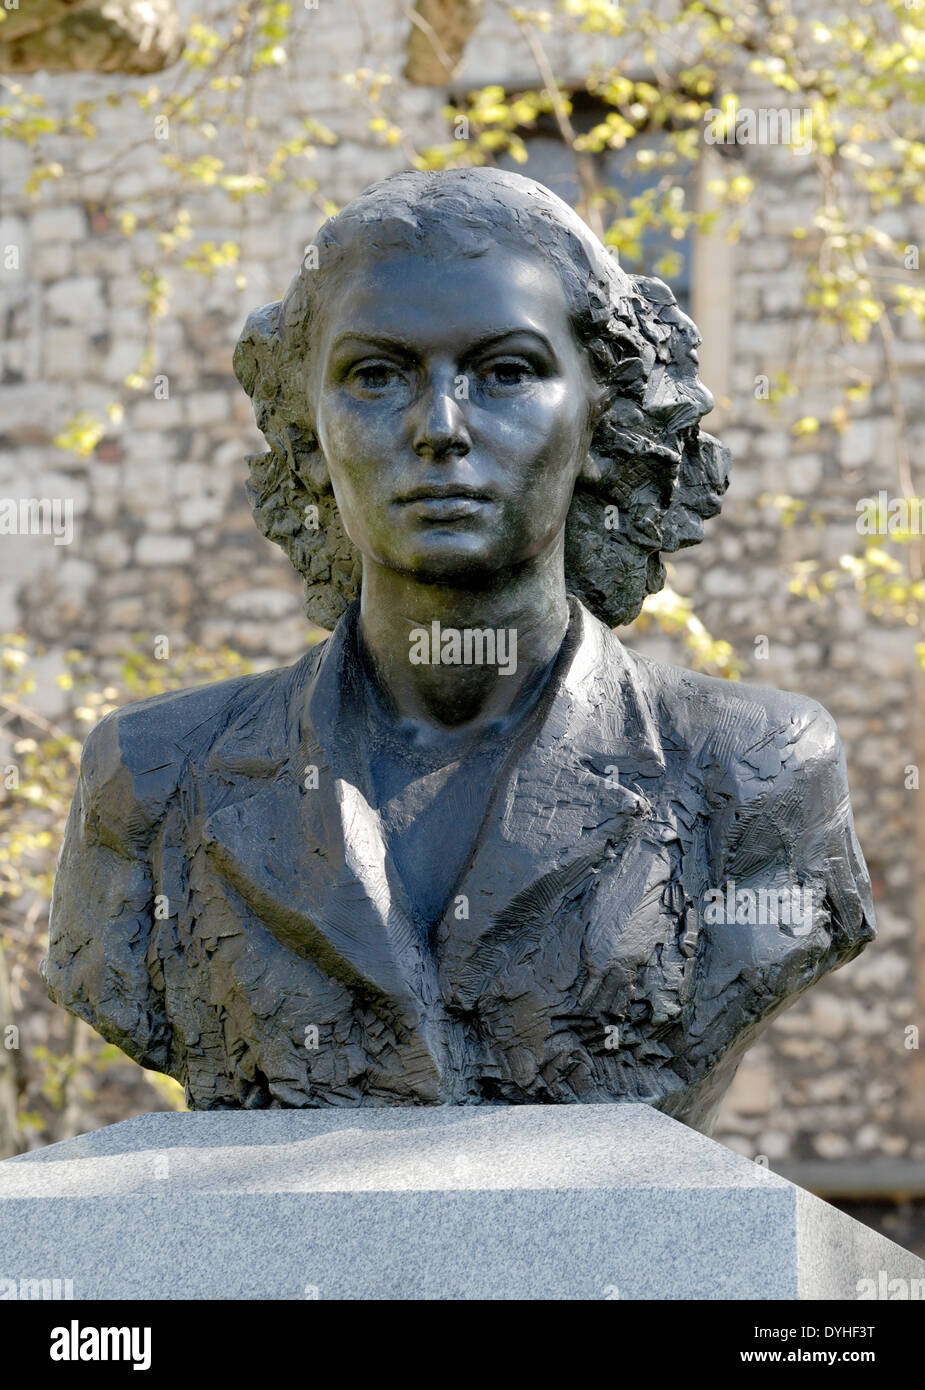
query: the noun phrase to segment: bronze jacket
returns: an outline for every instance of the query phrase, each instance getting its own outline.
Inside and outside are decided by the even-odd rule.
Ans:
[[[393,1104],[642,1101],[707,1131],[743,1052],[770,1016],[824,973],[853,958],[874,935],[869,881],[853,829],[843,755],[831,717],[814,700],[694,674],[635,655],[574,599],[569,652],[505,761],[470,858],[439,925],[425,938],[407,910],[355,748],[337,711],[346,683],[356,679],[353,605],[329,638],[290,667],[145,700],[107,716],[88,737],[55,885],[46,976],[50,994],[142,1064],[181,1079],[192,1108]],[[769,920],[734,920],[737,891],[811,893],[813,914],[796,924]]]

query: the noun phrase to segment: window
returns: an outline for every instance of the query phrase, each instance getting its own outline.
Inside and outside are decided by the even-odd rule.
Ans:
[[[601,213],[605,228],[630,212],[631,200],[651,193],[662,207],[662,200],[668,198],[679,211],[696,208],[697,170],[695,162],[681,161],[673,168],[659,167],[658,153],[668,154],[670,147],[667,132],[650,129],[645,130],[645,147],[657,155],[651,167],[639,168],[631,141],[622,149],[608,149],[585,157],[590,160],[596,185],[610,196]],[[497,157],[498,166],[524,174],[545,185],[575,207],[581,199],[581,188],[576,155],[561,137],[554,117],[543,115],[532,129],[519,131],[528,152],[527,163],[518,163],[508,152]],[[690,312],[692,289],[693,231],[689,228],[645,228],[636,255],[621,249],[620,262],[629,271],[660,276],[669,282],[682,308]],[[611,108],[591,96],[575,93],[570,121],[577,135],[585,134],[603,122]]]

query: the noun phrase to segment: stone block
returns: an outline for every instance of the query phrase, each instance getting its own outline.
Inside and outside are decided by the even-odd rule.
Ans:
[[[418,1107],[157,1113],[133,1119],[0,1164],[0,1238],[6,1279],[70,1279],[74,1298],[195,1299],[814,1299],[853,1299],[886,1280],[925,1290],[925,1263],[786,1180],[649,1107],[632,1103],[546,1106]]]
[[[152,533],[140,538],[136,546],[135,557],[138,564],[155,567],[187,563],[192,560],[194,552],[194,543],[192,537],[179,535]]]
[[[102,293],[102,281],[94,276],[73,276],[58,281],[49,287],[46,293],[46,303],[50,317],[54,320],[77,324],[87,331],[100,331],[105,325],[106,311]]]
[[[32,215],[31,222],[33,236],[36,242],[78,242],[87,236],[87,219],[84,209],[75,205],[38,207]]]

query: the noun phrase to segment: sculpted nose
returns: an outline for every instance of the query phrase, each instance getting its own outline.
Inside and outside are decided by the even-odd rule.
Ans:
[[[467,455],[473,445],[458,401],[455,397],[452,383],[433,385],[421,404],[419,417],[415,425],[413,445],[416,454],[422,457],[439,458],[450,455],[461,457]]]

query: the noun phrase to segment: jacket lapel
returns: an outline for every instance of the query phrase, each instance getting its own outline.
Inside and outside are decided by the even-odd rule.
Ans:
[[[463,1046],[442,1008],[469,1009],[504,957],[507,941],[526,932],[543,932],[564,899],[604,861],[622,855],[653,814],[645,792],[620,780],[628,768],[636,781],[659,775],[665,767],[653,713],[618,640],[575,599],[567,641],[538,709],[529,717],[502,770],[470,860],[429,949],[406,910],[365,780],[365,750],[359,747],[352,717],[359,673],[351,657],[356,608],[346,613],[330,638],[283,674],[262,701],[240,710],[211,754],[211,768],[238,789],[205,819],[202,835],[207,853],[278,940],[351,990],[364,1003],[418,1033],[439,1072]],[[458,920],[453,906],[464,895],[469,916]]]
[[[263,705],[243,712],[212,752],[211,769],[227,777],[244,768],[250,773],[239,794],[207,817],[202,832],[206,851],[279,941],[339,981],[365,1003],[414,1029],[432,991],[415,929],[391,893],[381,826],[359,780],[357,753],[345,735],[354,725],[345,715],[356,674],[348,657],[354,613],[346,614],[319,654],[317,649],[291,668]],[[256,740],[271,738],[277,729],[276,741],[260,750],[264,775],[255,766]]]
[[[651,706],[634,678],[621,642],[574,599],[568,646],[551,678],[542,709],[531,720],[532,738],[512,753],[484,823],[470,866],[455,890],[455,903],[464,897],[469,916],[459,921],[452,906],[438,929],[437,950],[445,1000],[456,1008],[470,1010],[488,981],[498,974],[511,938],[544,931],[565,898],[603,862],[621,857],[653,815],[645,792],[621,779],[627,775],[637,784],[664,772],[665,762]]]

